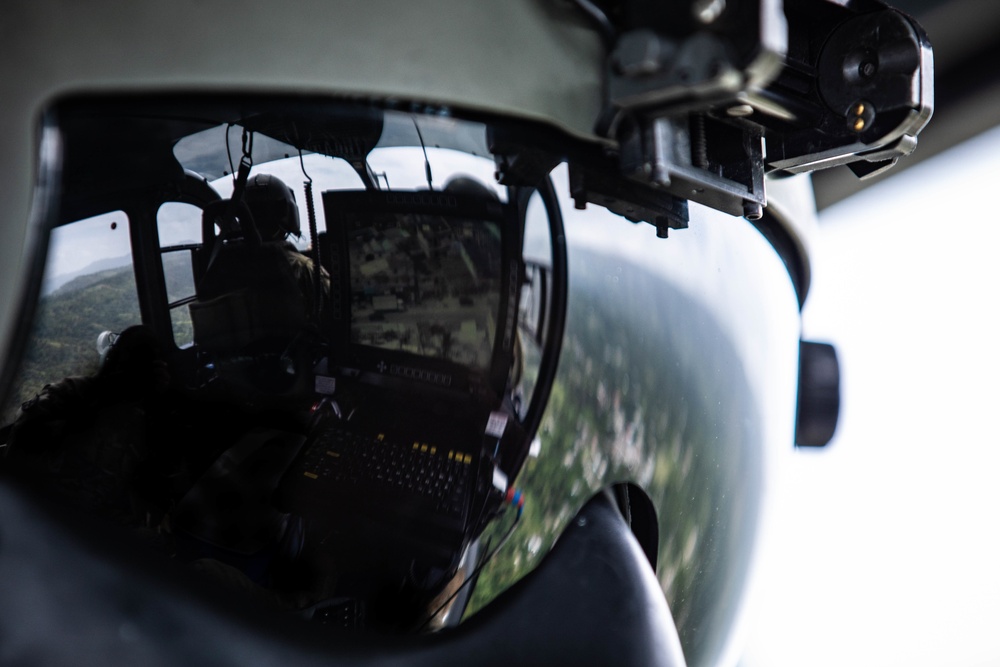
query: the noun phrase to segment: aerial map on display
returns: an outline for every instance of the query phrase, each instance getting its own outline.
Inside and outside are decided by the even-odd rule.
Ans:
[[[500,294],[500,234],[496,224],[474,220],[450,219],[436,215],[409,214],[405,215],[386,214],[352,222],[348,239],[351,294],[351,343],[408,352],[425,357],[445,359],[469,367],[485,369],[490,365]]]

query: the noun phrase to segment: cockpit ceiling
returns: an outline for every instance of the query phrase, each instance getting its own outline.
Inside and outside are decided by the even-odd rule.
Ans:
[[[105,195],[182,180],[185,168],[211,180],[231,174],[242,156],[242,129],[253,132],[253,163],[260,164],[302,153],[320,153],[363,165],[365,157],[375,148],[419,145],[457,150],[473,155],[490,156],[483,125],[463,123],[447,115],[421,115],[377,110],[372,107],[317,100],[231,99],[223,101],[193,97],[189,98],[126,98],[97,102],[90,100],[71,101],[58,107],[55,115],[66,139],[62,168],[66,199],[79,202],[82,208],[71,213],[77,217],[85,212],[87,201],[101,200]],[[86,124],[86,132],[75,126]]]

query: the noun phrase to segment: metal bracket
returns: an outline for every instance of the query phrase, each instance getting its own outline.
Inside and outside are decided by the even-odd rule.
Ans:
[[[932,54],[925,35],[911,19],[875,0],[853,0],[844,4],[830,0],[796,0],[782,5],[775,0],[697,0],[685,16],[683,3],[657,3],[646,0],[624,0],[616,6],[617,37],[607,59],[607,103],[597,131],[617,144],[618,172],[626,185],[611,185],[608,178],[599,183],[589,174],[581,181],[599,194],[588,197],[574,192],[575,198],[605,204],[603,195],[612,195],[618,212],[645,209],[645,215],[657,207],[617,197],[626,189],[651,197],[669,195],[667,209],[676,212],[668,226],[677,228],[680,209],[671,200],[691,200],[734,215],[758,220],[767,202],[763,176],[770,171],[797,173],[847,164],[862,178],[891,168],[897,158],[911,153],[932,112]],[[659,228],[663,222],[645,217]]]

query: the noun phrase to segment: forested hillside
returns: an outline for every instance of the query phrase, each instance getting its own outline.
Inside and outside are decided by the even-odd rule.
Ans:
[[[711,615],[730,612],[724,608],[735,574],[741,572],[746,542],[753,526],[743,519],[756,515],[755,495],[746,485],[756,483],[751,410],[742,365],[710,316],[660,277],[613,258],[577,250],[571,270],[571,295],[564,344],[556,382],[540,432],[541,456],[529,460],[517,483],[528,497],[520,527],[480,578],[472,607],[480,606],[530,570],[584,501],[607,480],[640,482],[650,493],[661,517],[658,577],[666,590],[672,613],[682,630],[682,641],[689,661],[708,649],[714,639],[692,629],[706,625]]]
[[[96,372],[98,360],[95,341],[103,330],[119,331],[141,321],[132,267],[128,266],[77,277],[48,296],[41,299],[27,352],[18,374],[11,397],[3,410],[3,423],[11,423],[21,403],[36,394],[46,384],[70,375],[82,375]]]
[[[609,481],[636,481],[647,489],[660,512],[661,526],[657,573],[680,629],[686,655],[693,664],[717,639],[695,629],[716,625],[711,618],[734,611],[726,604],[746,559],[745,549],[754,528],[757,474],[755,416],[737,356],[709,314],[657,275],[607,256],[576,250],[565,338],[557,378],[539,434],[542,445],[539,457],[529,459],[517,483],[528,497],[522,522],[505,548],[481,574],[472,609],[488,601],[533,568],[584,501]],[[119,331],[140,320],[131,266],[78,277],[42,300],[29,349],[13,397],[3,412],[5,424],[12,420],[18,406],[48,383],[68,375],[95,372],[97,363],[95,340],[102,330]],[[192,290],[189,271],[180,265],[167,267],[168,293],[184,294]],[[493,530],[493,545],[507,525],[503,520]],[[182,254],[167,261],[187,261]]]

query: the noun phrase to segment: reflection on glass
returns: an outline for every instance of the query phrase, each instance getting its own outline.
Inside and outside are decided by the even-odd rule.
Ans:
[[[160,247],[164,248],[201,243],[201,234],[202,210],[191,204],[179,202],[166,202],[159,207],[157,214],[157,228]]]
[[[40,300],[30,343],[2,416],[4,425],[12,422],[21,403],[36,395],[44,385],[67,376],[87,375],[96,371],[99,358],[96,346],[97,337],[103,330],[120,331],[140,321],[140,315],[129,238],[129,220],[122,211],[114,211],[55,228],[50,235],[48,256]]]
[[[563,207],[570,246],[570,290],[565,337],[556,380],[539,433],[540,452],[528,461],[518,481],[527,499],[520,528],[480,577],[469,611],[474,613],[537,565],[584,500],[610,483],[632,481],[644,488],[657,508],[660,526],[657,577],[670,605],[689,665],[714,665],[725,650],[737,614],[752,558],[767,441],[791,425],[790,415],[772,408],[791,404],[785,397],[795,380],[783,363],[795,354],[797,336],[796,299],[777,255],[746,222],[719,217],[700,220],[714,232],[702,228],[680,231],[668,240],[656,239],[648,226],[622,228],[621,221],[589,211],[573,211],[571,204]],[[781,295],[782,318],[746,298],[758,292]],[[484,542],[496,541],[503,530],[498,525],[484,536]],[[753,376],[754,366],[770,362],[769,374]],[[759,358],[747,363],[743,349],[750,344]]]
[[[660,518],[658,578],[668,600],[691,666],[714,663],[741,597],[760,496],[762,443],[776,432],[765,398],[778,394],[786,405],[784,368],[772,363],[771,346],[796,350],[797,330],[779,341],[770,330],[778,324],[758,294],[789,295],[778,307],[797,315],[793,293],[764,283],[784,271],[775,255],[740,263],[750,245],[732,229],[749,229],[744,221],[706,220],[663,241],[650,226],[634,226],[606,213],[596,226],[597,242],[579,242],[594,207],[566,221],[571,250],[569,307],[562,357],[535,448],[515,482],[528,501],[512,538],[477,577],[472,611],[489,602],[536,566],[589,496],[615,482],[636,482],[651,496]],[[244,538],[229,533],[244,520],[272,521],[274,490],[319,419],[337,419],[380,404],[344,390],[350,382],[383,381],[381,374],[331,368],[338,354],[328,328],[218,362],[192,341],[188,302],[199,297],[191,266],[201,233],[199,207],[170,203],[158,209],[159,261],[162,268],[174,341],[171,380],[185,391],[163,421],[176,431],[167,441],[190,487],[171,489],[166,506],[186,507],[212,531],[174,536],[182,542],[193,537],[227,549]],[[331,271],[331,301],[349,306],[336,321],[336,345],[375,348],[378,356],[420,356],[488,369],[498,328],[518,309],[518,360],[525,372],[511,374],[526,403],[536,381],[553,249],[539,196],[528,202],[524,231],[524,265],[499,260],[510,252],[507,219],[397,210],[356,218],[336,245],[350,271]],[[59,228],[54,234],[44,300],[14,406],[48,382],[94,369],[94,338],[104,329],[119,331],[140,319],[125,216],[117,213]],[[498,196],[489,205],[511,212],[506,188],[495,184],[493,159],[434,146],[428,125],[428,148],[380,143],[362,169],[341,159],[308,154],[301,159],[283,142],[259,142],[256,164],[253,172],[272,174],[291,184],[313,178],[318,222],[348,215],[330,203],[363,186],[381,196],[444,194],[452,178],[472,177]],[[267,535],[268,548],[287,545],[307,549],[302,561],[275,561],[276,580],[253,580],[247,562],[234,557],[218,570],[247,590],[269,595],[277,608],[301,610],[320,596],[342,594],[330,543],[280,517]],[[178,146],[177,158],[209,180],[223,198],[231,193],[223,125]],[[253,490],[242,514],[195,487],[199,480]],[[490,554],[511,525],[511,511],[474,541],[468,553]],[[146,305],[163,302],[162,285],[153,279],[140,287]],[[250,292],[253,269],[235,275],[232,292]],[[374,521],[360,532],[377,539],[389,532]],[[406,115],[390,129],[400,137],[413,128]],[[486,134],[479,124],[467,139],[478,147]],[[497,440],[476,453],[499,454],[501,437]],[[294,189],[305,222],[305,188]],[[327,450],[318,457],[327,465],[341,453]],[[460,121],[446,120],[434,125],[449,132]],[[455,574],[436,571],[433,586]],[[184,511],[163,526],[179,528]],[[440,389],[427,397],[429,403],[449,394]],[[506,481],[494,474],[492,483],[502,492]],[[523,286],[502,279],[523,276]],[[137,273],[158,279],[156,269]],[[327,241],[342,230],[332,225]]]
[[[195,293],[195,288],[191,260],[191,251],[186,249],[177,251],[166,252],[162,253],[163,269],[168,301],[172,304],[181,300],[193,297]]]
[[[406,351],[426,357],[445,359],[466,366],[487,369],[490,363],[500,294],[500,234],[497,225],[487,222],[446,218],[432,215],[410,215],[400,219],[395,216],[379,217],[349,231],[352,304],[351,342],[358,344]]]
[[[195,297],[195,287],[192,263],[192,252],[201,242],[202,210],[195,205],[179,202],[166,202],[159,207],[157,214],[157,227],[161,253],[162,266],[172,326],[174,344],[180,347],[193,343],[193,329],[186,303]]]
[[[170,313],[171,319],[171,326],[175,345],[181,348],[189,346],[193,344],[194,340],[193,326],[189,310],[187,308],[180,307],[171,309]]]

